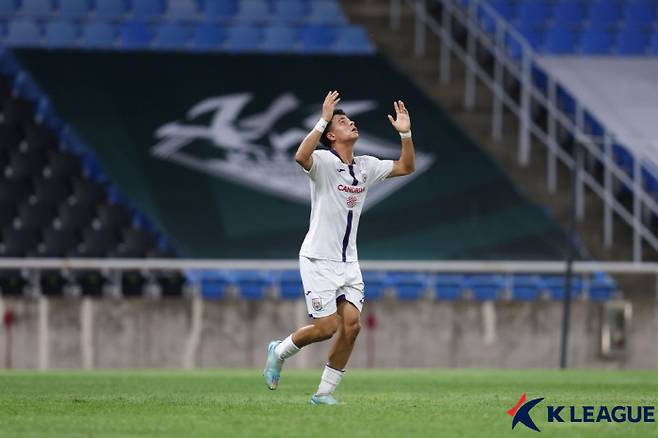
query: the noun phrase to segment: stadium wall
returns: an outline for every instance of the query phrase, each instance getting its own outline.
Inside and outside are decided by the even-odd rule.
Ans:
[[[5,299],[0,306],[13,312],[11,359],[14,368],[119,368],[262,367],[266,343],[271,339],[283,337],[307,320],[303,301],[225,299],[220,301],[167,299],[43,299]],[[562,310],[559,302],[457,302],[384,300],[368,304],[363,316],[363,327],[349,367],[417,367],[556,368],[559,354],[559,334]],[[613,360],[603,359],[599,353],[601,314],[601,303],[574,302],[569,360],[572,367],[619,368],[655,368],[658,363],[658,306],[655,302],[635,303],[629,349],[625,357]],[[307,347],[286,366],[315,369],[325,361],[329,342]],[[0,334],[3,363],[7,358],[7,327],[3,326]],[[369,316],[374,316],[376,324],[374,330],[366,325]]]

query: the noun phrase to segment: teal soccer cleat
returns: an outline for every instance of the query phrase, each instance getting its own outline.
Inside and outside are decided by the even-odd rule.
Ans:
[[[271,390],[277,389],[280,376],[281,369],[283,364],[283,361],[277,358],[274,351],[277,345],[281,344],[281,341],[271,341],[268,346],[267,361],[263,373],[267,387]]]
[[[312,405],[334,405],[343,404],[337,400],[331,395],[316,395],[318,394],[311,396],[310,403]]]

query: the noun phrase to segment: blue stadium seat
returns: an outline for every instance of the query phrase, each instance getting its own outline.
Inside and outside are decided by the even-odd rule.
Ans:
[[[544,276],[540,278],[540,283],[543,289],[548,291],[551,299],[558,300],[564,299],[566,292],[565,287],[566,285],[565,276]],[[571,297],[576,298],[580,296],[582,292],[582,278],[575,276],[577,277],[572,277],[571,287],[572,285],[572,292]]]
[[[8,29],[8,33],[6,39],[6,43],[8,46],[19,47],[33,47],[41,45],[41,36],[39,26],[35,21],[22,19],[24,20],[17,20],[9,22]]]
[[[231,275],[224,271],[214,271],[193,271],[188,274],[188,279],[192,284],[196,283],[200,286],[202,297],[209,299],[220,299],[224,297],[228,286],[234,283]]]
[[[239,289],[240,295],[243,298],[249,300],[256,300],[264,298],[266,295],[267,289],[272,287],[273,283],[271,274],[269,272],[261,271],[234,271],[233,276]]]
[[[536,0],[532,1],[522,1],[519,5],[517,17],[517,22],[521,24],[543,25],[545,23],[551,18],[551,10],[546,2],[542,0]]]
[[[516,16],[516,2],[509,0],[493,0],[489,2],[490,7],[491,5],[495,11],[508,21],[512,21]]]
[[[15,0],[0,0],[0,18],[7,19],[13,18],[16,14],[17,9],[17,5]]]
[[[152,44],[152,32],[148,25],[139,21],[127,21],[120,25],[119,38],[119,44],[121,48],[128,49],[146,49]]]
[[[428,285],[428,279],[426,275],[422,274],[405,272],[397,273],[393,272],[388,275],[392,286],[396,289],[398,299],[403,300],[415,300],[420,298]]]
[[[658,202],[658,168],[650,162],[643,162],[641,167],[643,187],[652,198]]]
[[[494,300],[498,298],[500,294],[505,288],[505,282],[503,277],[498,275],[466,275],[464,283],[465,287],[473,292],[475,299],[484,301],[487,300]]]
[[[627,148],[620,144],[614,143],[612,147],[613,160],[627,175],[632,176],[634,172],[634,160],[633,155],[629,152]]]
[[[45,26],[46,44],[47,46],[53,48],[62,48],[66,47],[71,48],[77,46],[79,31],[74,22],[63,20],[47,22]]]
[[[308,12],[307,2],[299,0],[279,0],[274,3],[274,19],[276,23],[295,22],[300,22],[304,20]]]
[[[326,52],[330,50],[335,38],[333,28],[327,26],[317,25],[309,25],[302,28],[301,33],[302,51],[309,53]]]
[[[537,51],[541,49],[544,37],[542,32],[538,27],[531,25],[523,25],[517,29],[533,49],[533,50]],[[522,57],[522,45],[508,33],[506,36],[506,44],[508,55],[517,60]]]
[[[258,50],[262,43],[262,31],[261,27],[244,24],[242,25],[237,25],[229,28],[227,39],[225,45],[225,50],[233,52],[250,52]]]
[[[126,16],[128,11],[126,0],[95,0],[94,17],[98,19],[118,20]]]
[[[366,300],[371,301],[379,299],[384,295],[385,290],[391,286],[390,280],[384,272],[365,271],[362,274],[365,286],[364,292]]]
[[[218,50],[222,48],[227,36],[226,30],[222,26],[208,23],[197,25],[194,30],[193,43],[195,50],[208,51]]]
[[[25,17],[34,18],[43,18],[52,17],[54,10],[54,6],[52,0],[22,0],[21,7],[21,12]]]
[[[556,55],[573,53],[575,51],[576,43],[576,34],[571,30],[562,26],[555,26],[548,30],[545,36],[544,50],[548,54],[552,54]]]
[[[515,275],[512,279],[512,299],[520,301],[532,301],[537,299],[541,290],[540,281],[539,277],[535,275]]]
[[[189,41],[189,29],[178,23],[165,22],[156,27],[155,43],[158,48],[163,49],[184,49]]]
[[[82,31],[81,46],[88,48],[109,48],[114,46],[117,34],[116,27],[110,23],[106,22],[99,22],[89,21],[82,24]]]
[[[582,2],[571,0],[559,0],[554,7],[554,17],[553,15],[554,22],[564,25],[579,25],[584,17],[584,12]]]
[[[163,0],[131,0],[131,18],[136,21],[148,21],[158,19],[163,14],[164,10]]]
[[[86,18],[90,15],[91,11],[90,2],[87,0],[59,0],[58,5],[58,16],[61,18],[78,19],[82,18]]]
[[[280,299],[291,299],[293,300],[302,298],[304,296],[304,292],[301,277],[298,270],[290,270],[286,271],[283,271],[278,274],[278,280]]]
[[[18,95],[32,102],[37,102],[44,94],[29,73],[25,71],[21,71],[15,76],[13,86],[14,91],[18,93]]]
[[[199,15],[198,4],[196,0],[169,0],[165,15],[169,20],[178,21],[194,21],[199,19]]]
[[[621,55],[646,55],[649,44],[649,36],[643,31],[632,27],[628,27],[617,34],[616,46],[617,48],[617,53]]]
[[[437,298],[440,300],[457,300],[461,298],[462,291],[462,287],[464,280],[461,275],[437,274],[432,280],[436,293]]]
[[[649,0],[629,0],[624,4],[623,15],[623,19],[626,25],[638,29],[643,28],[647,29],[650,28],[655,18],[656,8],[656,3]]]
[[[202,0],[202,7],[204,16],[210,20],[221,20],[232,19],[237,14],[238,6],[238,0]]]
[[[590,300],[601,301],[612,299],[616,288],[616,285],[614,281],[606,275],[601,276],[595,276],[591,281],[589,285],[589,296]]]
[[[335,1],[324,1],[320,0],[318,1],[314,1],[309,4],[310,10],[306,19],[308,22],[328,24],[340,24],[345,22],[345,19],[339,4]]]
[[[580,51],[585,54],[599,55],[610,54],[612,51],[613,41],[611,33],[605,30],[594,28],[590,28],[583,31],[580,41]]]
[[[590,6],[587,14],[587,18],[591,26],[614,26],[619,19],[621,12],[617,3],[613,0],[594,0],[590,2]]]
[[[650,53],[653,55],[658,56],[658,31],[653,31],[655,32],[651,35],[650,46]]]
[[[273,25],[264,28],[264,40],[261,49],[265,52],[292,52],[296,51],[298,43],[297,31],[294,27],[283,25]]]
[[[343,54],[368,53],[372,53],[373,49],[368,38],[368,36],[364,28],[360,26],[345,26],[336,28],[336,40],[333,47],[334,52]]]
[[[271,11],[268,2],[265,0],[242,0],[239,4],[237,13],[234,19],[247,22],[268,22],[271,18]]]

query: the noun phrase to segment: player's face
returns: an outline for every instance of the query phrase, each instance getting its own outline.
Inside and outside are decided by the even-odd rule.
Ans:
[[[332,124],[328,138],[333,141],[342,142],[346,142],[355,141],[359,136],[358,130],[355,123],[345,115],[335,115],[332,119]]]

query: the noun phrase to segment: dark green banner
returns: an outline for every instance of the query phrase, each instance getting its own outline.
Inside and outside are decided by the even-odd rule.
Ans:
[[[417,154],[417,172],[412,176],[388,180],[369,192],[359,230],[358,242],[360,259],[543,259],[559,257],[564,240],[558,227],[541,208],[526,201],[501,171],[449,119],[408,80],[380,57],[286,56],[249,56],[103,52],[20,51],[19,58],[51,97],[57,114],[73,125],[85,142],[96,151],[106,170],[125,194],[167,232],[183,256],[233,258],[295,258],[308,226],[310,208],[308,179],[291,157],[299,143],[318,118],[322,100],[329,89],[338,89],[343,97],[340,106],[358,123],[360,134],[356,153],[396,159],[399,154],[399,137],[387,120],[394,99],[403,99],[410,111]]]

